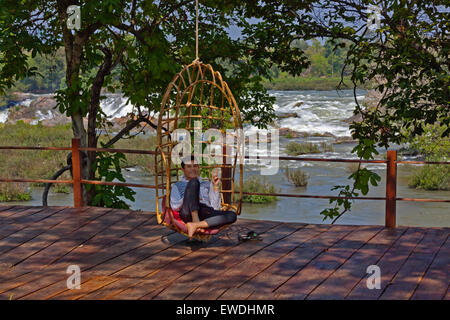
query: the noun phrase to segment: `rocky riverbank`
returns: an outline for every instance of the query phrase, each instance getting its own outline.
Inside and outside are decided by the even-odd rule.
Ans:
[[[11,100],[12,105],[6,110],[2,111],[4,115],[0,118],[4,124],[14,124],[18,121],[33,125],[39,122],[44,126],[53,126],[66,124],[71,122],[71,118],[63,114],[56,108],[57,104],[54,94],[36,95],[28,93],[15,92],[12,96],[15,100]],[[117,94],[109,94],[106,99],[107,103],[102,106],[103,111],[109,116],[109,121],[114,125],[108,130],[117,131],[124,127],[131,117],[125,115],[130,111],[130,106],[125,103],[123,97]],[[144,130],[153,132],[153,128],[147,126]],[[87,128],[87,118],[84,118],[84,123]]]

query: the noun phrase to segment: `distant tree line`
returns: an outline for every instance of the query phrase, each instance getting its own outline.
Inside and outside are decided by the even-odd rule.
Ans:
[[[36,68],[37,74],[25,78],[16,82],[15,87],[10,91],[18,91],[36,93],[52,93],[59,89],[66,87],[65,80],[65,69],[66,67],[64,49],[62,47],[52,55],[44,55],[38,54],[33,57],[30,52],[28,55],[28,66]],[[345,47],[338,47],[333,50],[334,46],[329,40],[322,43],[316,39],[310,41],[298,40],[293,41],[292,46],[304,50],[305,54],[310,62],[310,66],[300,75],[303,77],[316,77],[339,76],[344,65],[348,49],[349,41],[341,40]],[[281,77],[291,77],[287,72],[283,72],[274,64],[271,69],[272,76],[275,80]],[[350,75],[348,68],[344,71],[344,75]]]
[[[351,69],[347,66],[344,70],[345,61],[350,43],[350,41],[344,39],[339,42],[343,47],[337,47],[330,41],[324,41],[323,44],[317,39],[310,40],[312,41],[296,40],[291,45],[302,50],[303,50],[310,63],[309,67],[301,74],[302,77],[315,76],[313,77],[335,76],[339,76],[344,68],[343,75],[351,75]],[[286,72],[280,72],[277,66],[275,64],[271,69],[273,78],[277,79],[282,76],[284,77],[289,76]]]

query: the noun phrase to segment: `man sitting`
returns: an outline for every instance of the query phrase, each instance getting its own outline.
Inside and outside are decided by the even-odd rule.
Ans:
[[[237,216],[233,211],[220,211],[221,201],[219,190],[220,179],[217,174],[217,172],[213,172],[212,181],[202,180],[199,174],[199,166],[192,154],[191,156],[184,159],[181,163],[182,170],[184,175],[180,180],[172,185],[170,196],[170,205],[172,209],[179,211],[181,219],[186,223],[189,238],[192,239],[193,234],[197,231],[203,231],[204,228],[213,227],[217,227],[236,222]]]

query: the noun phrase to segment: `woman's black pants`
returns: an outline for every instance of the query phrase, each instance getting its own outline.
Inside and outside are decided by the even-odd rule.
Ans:
[[[200,184],[199,180],[197,178],[189,180],[184,195],[182,207],[180,211],[180,217],[185,223],[192,222],[192,211],[198,211],[198,216],[200,221],[206,221],[209,227],[219,227],[228,224],[234,223],[237,219],[237,215],[232,211],[224,211],[216,210],[211,207],[199,202]]]

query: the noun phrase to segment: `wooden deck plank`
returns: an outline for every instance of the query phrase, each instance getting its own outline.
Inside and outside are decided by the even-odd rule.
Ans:
[[[142,273],[139,269],[137,273],[133,266],[133,274],[137,274],[149,279],[144,280],[138,284],[113,296],[114,299],[121,299],[140,298],[146,295],[156,294],[173,281],[191,271],[199,266],[209,263],[212,259],[217,260],[222,259],[231,251],[236,248],[237,243],[237,239],[229,239],[224,237],[204,247],[200,248],[194,248],[195,251],[185,245],[180,245],[165,251],[158,255],[159,261],[147,260],[142,264],[145,268]],[[273,222],[254,225],[255,231],[262,233],[281,224]]]
[[[244,285],[249,283],[252,279],[254,281],[258,276],[281,260],[300,247],[307,241],[311,240],[320,233],[315,226],[308,225],[304,228],[298,230],[294,233],[274,244],[268,247],[242,262],[227,273],[225,279],[229,281],[229,284],[223,283],[219,285],[221,289],[214,292],[213,298],[216,294],[218,299],[236,299],[240,297],[244,299],[248,297],[254,290],[250,291],[251,286],[247,286],[247,290],[242,290]],[[235,292],[241,292],[236,297],[232,297]],[[330,227],[324,228],[323,232],[328,231]]]
[[[32,223],[38,221],[39,219],[43,219],[54,212],[49,211],[44,208],[36,207],[32,207],[24,210],[20,210],[13,218],[9,217],[4,219],[0,224],[0,240],[13,234],[20,231],[28,226]]]
[[[3,253],[13,254],[19,252],[18,255],[23,258],[25,258],[46,247],[44,243],[40,241],[42,238],[49,239],[48,230],[58,226],[62,221],[73,218],[70,213],[74,212],[74,208],[66,208],[62,210],[57,210],[48,208],[49,214],[42,214],[42,219],[31,225],[24,226],[22,232],[14,233],[10,236],[15,237],[20,237],[31,230],[37,230],[42,229],[42,233],[35,237],[10,250],[4,251]],[[22,267],[15,266],[14,269],[10,269],[13,265],[12,260],[11,260],[4,256],[0,256],[0,264],[3,268],[0,268],[0,281],[3,281],[16,275],[20,275],[26,273]],[[81,212],[80,210],[76,210],[77,214]],[[45,220],[50,218],[50,220]],[[6,273],[2,271],[7,271]],[[55,208],[59,209],[60,207]]]
[[[160,226],[154,225],[153,231],[144,233],[146,236],[139,239],[137,237],[122,239],[122,241],[109,247],[108,250],[81,257],[76,255],[64,259],[52,266],[47,270],[55,270],[54,274],[60,274],[56,277],[42,278],[38,280],[41,284],[46,284],[45,290],[33,291],[33,294],[29,295],[31,291],[27,291],[22,287],[20,297],[26,297],[26,299],[41,299],[40,297],[48,298],[64,292],[68,289],[62,279],[67,277],[63,272],[69,265],[74,264],[80,266],[82,277],[86,279],[101,275],[108,275],[105,265],[111,267],[113,272],[125,267],[126,263],[126,258],[122,255],[131,252],[137,248],[142,247],[148,244],[146,252],[149,255],[153,247],[152,243],[160,239],[162,235],[170,234],[174,234],[174,232]],[[103,264],[109,260],[113,260],[117,258],[114,263]]]
[[[117,257],[108,261],[85,273],[90,277],[97,274],[110,274],[109,278],[115,278],[121,285],[124,291],[126,288],[123,283],[128,283],[128,280],[135,280],[131,283],[137,284],[139,280],[145,279],[138,275],[128,276],[121,274],[121,268],[125,265],[133,266],[135,264],[146,259],[158,259],[158,257],[163,251],[168,250],[167,245],[160,241],[159,251],[155,253],[155,249],[158,248],[158,238],[150,244],[145,245],[145,248],[140,248],[131,253],[125,255],[125,259],[129,261],[125,263],[123,257]],[[58,299],[63,298],[82,298],[93,291],[97,291],[96,294],[104,295],[106,291],[110,292],[111,287],[105,288],[110,283],[108,283],[95,290],[84,291],[81,294],[77,292],[73,293],[67,290],[57,296]],[[170,233],[169,236],[173,244],[170,248],[171,248],[185,242],[184,236],[176,233]],[[88,283],[97,278],[95,276],[89,279]],[[169,230],[165,230],[162,232],[170,232]],[[103,289],[103,293],[100,293],[100,289]],[[115,291],[110,293],[111,296]]]
[[[15,207],[15,205],[11,205],[7,206],[5,205],[1,205],[0,208],[0,217],[2,217],[2,216],[6,211]]]
[[[63,214],[65,209],[55,209],[51,208],[53,209],[48,209],[49,215],[41,220],[35,223],[31,223],[23,228],[20,232],[16,232],[0,240],[0,255],[1,255],[16,247],[17,247],[44,233],[49,229],[50,229],[58,224],[63,220],[69,218]],[[52,219],[47,219],[52,216],[55,215]],[[58,216],[55,214],[59,212]]]
[[[87,224],[98,216],[106,214],[109,210],[99,209],[95,210],[96,214],[92,214],[92,209],[75,210],[68,208],[65,213],[68,218],[64,220],[44,233],[36,237],[24,244],[16,248],[1,256],[0,257],[0,262],[8,262],[13,265],[23,262],[25,258],[27,262],[20,267],[24,267],[29,264],[30,260],[34,260],[37,255],[39,257],[43,255],[47,260],[51,255],[48,248],[60,240],[65,236]],[[35,268],[41,268],[46,266],[39,262],[28,267],[32,270]],[[63,244],[60,248],[65,251],[68,250]],[[90,215],[81,215],[89,210]],[[51,249],[55,248],[54,245]]]
[[[61,225],[61,222],[57,223],[55,228],[46,229],[47,232],[18,247],[9,254],[14,258],[16,256],[25,259],[38,252],[50,244],[58,240],[62,235],[58,236],[54,235],[50,237],[49,232]],[[0,278],[4,283],[13,282],[15,277],[26,274],[26,278],[29,281],[35,280],[36,276],[36,272],[28,272],[33,271],[37,270],[33,268],[27,270],[21,265],[15,267],[7,272],[0,274]],[[69,223],[69,225],[76,221],[78,226],[81,222],[80,218],[84,212],[89,210],[89,208],[85,208],[81,210],[76,210],[72,208],[67,208],[62,211],[52,217],[52,221],[62,218],[62,222],[72,219],[73,221]],[[89,221],[97,217],[91,213],[84,216]],[[105,214],[108,210],[103,210],[98,211],[100,212],[104,211]],[[77,215],[75,220],[73,214]],[[4,256],[3,259],[9,261]],[[62,229],[58,230],[62,232]]]
[[[125,234],[129,230],[126,230],[126,228],[121,227],[123,228],[116,229],[116,235],[122,235],[122,233]],[[133,226],[136,222],[140,222],[135,219],[131,219],[130,221],[127,221],[122,224],[124,225]],[[72,252],[77,250],[77,249],[82,252],[77,252],[77,255],[81,255],[84,248],[85,247],[79,247],[75,248]],[[148,221],[146,220],[151,219],[151,217],[149,218],[143,218],[140,220],[145,219],[142,221]],[[39,275],[36,275],[36,272],[34,275],[34,278],[39,277]],[[67,263],[65,265],[66,267],[71,264]],[[97,237],[95,236],[92,238],[97,240]],[[124,217],[128,217],[128,213],[127,215],[124,215]],[[30,275],[30,277],[33,277],[33,275]],[[34,280],[36,279],[32,279],[29,281]],[[70,252],[67,254],[70,255]]]
[[[238,287],[284,256],[298,247],[305,239],[305,233],[302,233],[307,225],[296,224],[297,230],[283,238],[265,247],[261,250],[225,271],[221,278],[209,278],[209,283],[203,284],[202,287],[208,287],[209,284],[208,293],[211,299],[218,299],[227,289]],[[194,292],[197,296],[202,289],[201,287]],[[306,232],[306,237],[308,237],[308,233]]]
[[[27,271],[29,272],[24,273],[6,281],[1,281],[0,284],[0,297],[8,297],[12,294],[11,290],[15,288],[25,284],[29,282],[32,277],[30,277],[31,271]]]
[[[68,207],[59,206],[57,207],[51,207],[35,206],[33,207],[29,207],[29,209],[21,211],[13,215],[3,219],[4,220],[0,222],[3,226],[3,224],[24,224],[28,225],[46,218],[50,216],[56,212]]]
[[[123,261],[123,265],[126,263],[127,253],[136,259],[140,256],[135,252],[139,252],[150,255],[150,251],[153,249],[152,244],[160,238],[175,233],[172,231],[161,227],[155,224],[147,224],[137,228],[142,232],[141,236],[126,237],[116,239],[107,245],[108,250],[100,250],[81,254],[77,251],[61,260],[61,263],[76,263],[83,267],[83,269],[100,269],[100,273],[107,269],[104,264],[110,260],[120,257]]]
[[[184,296],[188,295],[190,292],[189,278],[192,276],[204,271],[205,266],[211,261],[223,257],[226,252],[239,245],[237,237],[239,233],[242,233],[241,229],[246,231],[251,229],[262,234],[280,224],[278,223],[258,224],[257,222],[250,220],[244,221],[240,220],[237,225],[238,228],[234,228],[229,234],[229,237],[225,235],[221,235],[215,239],[218,240],[210,244],[209,242],[207,247],[200,248],[198,251],[192,253],[173,264],[175,269],[183,270],[185,273],[178,273],[177,281],[155,289],[152,294],[148,294],[147,298],[159,295],[156,299],[165,299],[164,294],[160,292],[162,289],[164,293],[167,288],[180,283],[188,283],[187,287],[187,291],[184,292]],[[193,264],[195,269],[188,267]],[[179,295],[182,290],[176,290]],[[199,263],[194,264],[197,260]]]
[[[331,275],[334,270],[342,265],[355,252],[380,231],[382,227],[366,226],[360,226],[355,228],[347,235],[334,245],[332,246],[315,258],[306,266],[274,292],[274,296],[278,299],[304,299],[319,285]]]
[[[260,272],[254,277],[239,287],[228,289],[219,299],[246,299],[252,296],[258,296],[262,299],[266,299],[272,295],[272,291],[279,287],[291,277],[314,257],[339,239],[339,234],[334,232],[326,232],[336,227],[327,225],[309,225],[301,230],[306,240],[300,243],[298,247],[277,261],[268,268]],[[348,234],[345,230],[343,234]]]
[[[64,279],[67,277],[61,272],[59,272],[59,277],[50,277],[46,279],[37,280],[46,284],[46,288],[39,290],[34,290],[30,295],[28,291],[20,296],[26,299],[49,299],[61,295],[65,295],[69,296],[74,294],[68,290]],[[107,274],[103,265],[99,268],[91,270],[92,266],[84,265],[80,262],[82,281],[88,281],[103,274]],[[161,232],[170,233],[177,237],[181,236],[165,228],[160,227],[156,237],[149,237],[148,242],[149,243],[160,240]],[[117,257],[113,263],[106,263],[107,266],[112,267],[112,271],[109,273],[120,270],[124,265],[121,258]],[[111,254],[120,255],[121,252],[117,251],[117,249],[132,251],[139,244],[131,242],[127,242],[128,246],[117,247],[115,252]],[[91,265],[108,259],[106,256],[102,256],[95,261],[83,262],[85,263],[90,263]],[[69,264],[61,262],[53,267],[65,270]],[[23,294],[24,290],[25,289],[20,288]]]
[[[117,211],[112,210],[96,209],[90,209],[86,211],[93,215],[91,219],[88,218],[81,223],[69,223],[65,224],[66,220],[54,228],[53,228],[46,234],[49,236],[51,243],[43,249],[29,257],[25,260],[16,254],[14,258],[15,264],[21,264],[21,267],[34,270],[38,268],[43,268],[64,256],[101,230],[110,223],[113,223],[114,219],[119,219],[123,213],[118,212],[117,215],[113,214]]]
[[[74,249],[63,258],[67,262],[71,256],[75,255],[77,256],[76,260],[82,260],[84,256],[92,254],[104,250],[108,247],[112,246],[131,231],[143,224],[154,221],[153,217],[139,217],[132,213],[129,215],[122,218],[93,236],[85,242]]]
[[[412,299],[428,300],[429,299],[438,300],[444,298],[450,283],[450,277],[449,273],[450,263],[450,237],[447,237],[446,242],[442,245],[437,254],[413,295]]]
[[[97,272],[102,272],[106,271],[119,280],[111,285],[107,285],[99,290],[86,295],[81,299],[104,299],[113,296],[142,281],[148,273],[150,273],[160,267],[165,263],[178,259],[189,252],[176,249],[181,246],[186,246],[186,238],[176,233],[171,233],[165,238],[169,241],[159,241],[144,247],[140,248],[134,252],[125,255],[126,263],[122,263],[122,258],[118,258],[101,267]],[[117,267],[118,263],[122,267]],[[176,250],[172,250],[175,246]]]
[[[92,278],[88,281],[84,283],[80,289],[74,289],[65,291],[62,293],[51,297],[52,300],[75,300],[79,299],[85,295],[90,292],[96,291],[107,285],[118,281],[118,279],[113,277],[103,276]]]
[[[248,284],[254,288],[249,288],[248,293],[252,293],[245,298],[248,299],[275,299],[274,291],[281,287],[285,283],[294,276],[314,259],[334,245],[351,232],[347,229],[340,226],[332,226],[331,228],[315,237],[291,253],[274,266],[272,273],[261,273],[261,281]],[[271,274],[274,273],[273,278]]]
[[[133,274],[137,274],[144,277],[150,277],[151,280],[142,281],[141,283],[118,294],[117,298],[125,297],[129,298],[135,296],[141,297],[156,290],[160,290],[172,281],[199,266],[202,266],[201,262],[209,261],[213,258],[218,258],[219,255],[223,257],[223,252],[233,249],[237,245],[237,240],[229,239],[223,234],[214,237],[214,242],[209,243],[205,246],[198,247],[198,246],[191,247],[184,243],[163,252],[158,256],[158,260],[153,261],[148,259],[142,262],[136,271],[135,267],[131,268]],[[257,232],[263,232],[280,223],[270,223],[259,224]],[[154,283],[152,286],[148,286],[147,283]],[[141,267],[145,268],[141,271]],[[242,220],[237,223],[242,223]],[[196,259],[200,259],[198,262]]]
[[[228,273],[246,260],[258,254],[262,250],[266,249],[301,229],[307,225],[297,224],[286,224],[284,223],[270,230],[262,237],[262,241],[252,243],[246,242],[240,244],[232,254],[224,257],[229,259],[224,262],[221,261],[222,257],[216,261],[214,260],[210,270],[221,270],[218,272],[213,272],[209,271],[209,275],[204,279],[207,281],[199,283],[195,282],[191,293],[185,298],[190,300],[195,299],[208,299],[207,296],[217,294],[218,297],[227,288],[223,286],[215,288],[215,284],[220,282],[228,277]],[[198,270],[190,276],[194,277],[198,275]],[[253,260],[249,260],[250,265]],[[202,272],[206,273],[207,269]],[[285,244],[283,241],[281,244]]]
[[[439,249],[448,237],[448,232],[437,229],[428,229],[424,237],[418,245],[414,248],[412,253],[384,291],[380,297],[380,299],[396,300],[401,299],[403,300],[410,299],[414,291],[428,267],[432,262]]]
[[[48,217],[55,213],[64,209],[68,209],[70,207],[57,206],[59,207],[43,207],[36,206],[32,207],[14,207],[21,209],[19,213],[12,215],[8,217],[0,217],[0,231],[4,228],[9,226],[10,224],[14,224],[19,223],[28,225],[35,222],[39,221]]]
[[[115,226],[123,224],[125,225],[125,221],[133,218],[134,213],[126,210],[113,210],[104,215],[101,216],[94,221],[77,230],[69,234],[68,238],[74,242],[73,249],[68,252],[63,256],[51,262],[55,263],[64,258],[75,255],[77,256],[96,253],[104,247],[116,241],[118,237],[114,240],[111,236],[109,229]]]
[[[118,293],[124,290],[140,283],[143,280],[139,278],[117,278],[116,277],[117,281],[108,284],[90,292],[86,294],[79,298],[81,300],[100,300],[115,299],[114,296]]]
[[[0,211],[0,216],[1,220],[0,221],[4,221],[5,218],[11,217],[11,216],[33,208],[34,207],[18,206],[6,206],[5,208]]]
[[[425,229],[413,228],[408,228],[406,232],[396,241],[392,247],[387,250],[379,260],[377,264],[381,271],[381,289],[368,289],[367,284],[367,278],[371,275],[368,275],[359,281],[358,283],[347,296],[346,299],[377,299],[406,260],[416,245],[421,241],[425,234]]]
[[[358,282],[367,275],[367,267],[376,264],[380,258],[406,230],[406,228],[397,228],[395,229],[384,229],[360,248],[358,251],[322,283],[308,295],[307,299],[344,299]]]
[[[11,205],[0,207],[0,299],[275,299],[450,299],[448,266],[450,257],[450,228],[422,228],[412,227],[389,229],[379,226],[312,225],[240,219],[228,229],[229,235],[224,232],[213,237],[210,242],[203,244],[188,243],[182,235],[157,224],[154,213],[126,210],[86,207],[79,209],[64,207],[31,207]],[[381,290],[368,290],[366,284],[366,267],[374,263],[381,268]],[[66,287],[68,265],[78,265],[81,269],[81,290],[71,290]],[[263,234],[263,241],[242,242],[237,241],[237,233],[245,233],[251,229]]]

